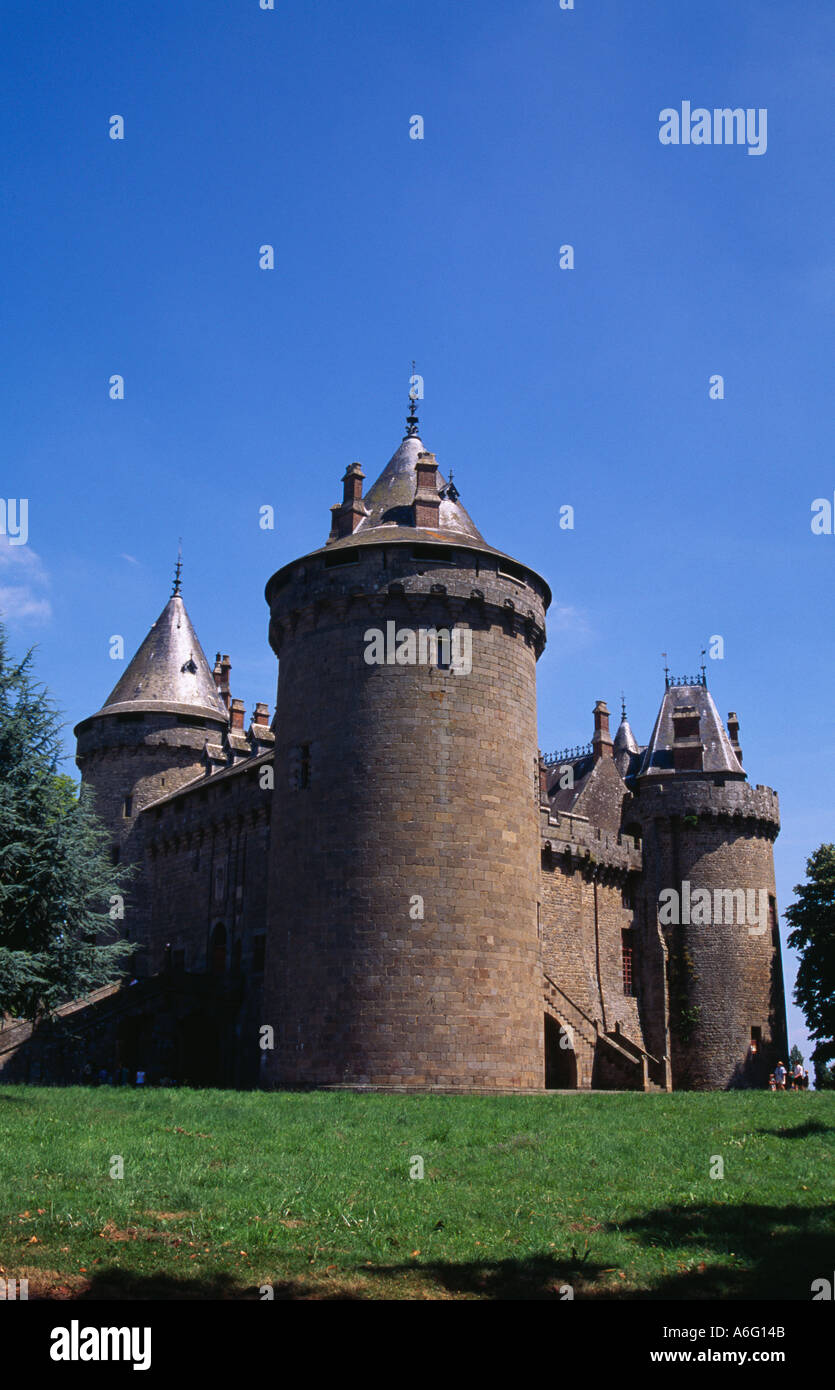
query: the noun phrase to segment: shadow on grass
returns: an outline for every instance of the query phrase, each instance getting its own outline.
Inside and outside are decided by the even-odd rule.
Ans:
[[[650,1290],[622,1295],[630,1298],[673,1299],[712,1298],[766,1300],[811,1300],[811,1282],[831,1270],[835,1259],[835,1230],[832,1206],[783,1206],[710,1204],[701,1206],[660,1209],[609,1228],[637,1236],[642,1245],[687,1252],[688,1261],[703,1256],[699,1266],[668,1276]],[[727,1263],[715,1264],[716,1257],[726,1257]]]
[[[835,1263],[835,1235],[832,1206],[716,1204],[662,1208],[607,1228],[631,1238],[637,1259],[626,1259],[620,1270],[587,1257],[538,1255],[516,1259],[350,1266],[270,1280],[274,1300],[363,1301],[402,1299],[564,1300],[566,1284],[581,1301],[729,1300],[810,1301],[812,1280],[830,1276]],[[97,1270],[73,1301],[136,1300],[261,1301],[260,1289],[227,1274],[178,1278],[164,1274],[142,1275],[115,1267]],[[73,1298],[68,1287],[30,1291],[30,1298]],[[649,1270],[635,1246],[665,1253],[666,1273],[655,1253]]]
[[[813,1119],[792,1128],[768,1129],[759,1129],[755,1133],[773,1137],[799,1139],[826,1133],[835,1133],[835,1127],[825,1124]]]

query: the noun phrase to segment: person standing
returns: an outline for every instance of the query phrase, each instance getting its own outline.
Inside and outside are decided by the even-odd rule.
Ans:
[[[775,1078],[777,1089],[781,1090],[785,1090],[786,1074],[787,1076],[786,1069],[781,1061],[779,1061],[775,1070]]]

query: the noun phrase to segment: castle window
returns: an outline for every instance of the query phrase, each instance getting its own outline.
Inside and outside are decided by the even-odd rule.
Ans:
[[[412,547],[411,552],[412,558],[424,560],[433,563],[450,563],[453,559],[453,552],[451,548],[441,545],[419,544]]]
[[[509,578],[518,583],[523,584],[526,582],[526,574],[524,569],[513,561],[503,560],[499,563],[498,570],[499,577]]]
[[[132,795],[129,794],[125,796],[123,804],[123,816],[129,819],[132,815]]]
[[[218,923],[213,930],[211,946],[211,973],[216,976],[224,975],[226,971],[226,952],[227,946],[225,925]]]
[[[120,848],[118,844],[111,845],[111,862],[114,866],[119,864],[120,860]]]
[[[623,991],[626,996],[634,996],[633,965],[634,952],[633,933],[631,929],[623,929],[621,933],[622,941],[622,957]]]
[[[326,555],[324,559],[324,568],[332,568],[340,566],[356,564],[359,560],[359,556],[354,549],[343,549]]]
[[[297,785],[298,789],[308,789],[310,786],[311,772],[311,763],[310,744],[299,745],[297,752],[297,758],[298,762],[297,771]]]
[[[253,946],[252,967],[253,973],[263,973],[265,962],[265,934],[259,934],[254,937],[253,942]]]
[[[751,1026],[751,1041],[750,1048],[752,1053],[756,1053],[760,1050],[762,1039],[762,1028],[759,1026]]]

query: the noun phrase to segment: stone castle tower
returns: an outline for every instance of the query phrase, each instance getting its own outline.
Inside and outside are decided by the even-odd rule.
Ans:
[[[701,677],[669,680],[649,745],[640,757],[626,816],[642,838],[644,870],[641,892],[645,919],[658,920],[667,951],[669,1053],[673,1088],[705,1089],[732,1084],[764,1085],[780,1054],[786,1054],[786,1024],[772,846],[780,828],[777,796],[770,788],[749,786],[742,764],[738,719],[731,713],[725,731],[702,672]],[[664,912],[663,902],[669,902],[674,910]]]
[[[541,984],[537,936],[538,782],[535,666],[545,642],[544,620],[551,593],[539,575],[487,545],[421,441],[413,413],[401,445],[363,501],[361,465],[350,464],[327,544],[278,570],[267,584],[271,644],[280,659],[273,822],[282,832],[273,836],[264,1017],[276,1026],[276,1048],[267,1061],[267,1081],[279,1085],[358,1084],[529,1088],[543,1084]]]
[[[736,714],[723,725],[704,677],[667,678],[654,731],[642,747],[624,714],[612,738],[606,701],[596,701],[591,743],[548,756],[537,751],[536,664],[544,649],[549,587],[535,571],[487,544],[421,440],[413,410],[401,446],[364,497],[362,466],[349,464],[326,544],[280,567],[266,585],[270,643],[279,660],[277,716],[260,701],[245,732],[243,701],[231,699],[229,657],[210,669],[183,604],[178,573],[171,598],[102,708],[77,726],[78,763],[111,835],[114,858],[138,866],[128,891],[125,934],[143,946],[130,987],[75,1011],[63,1071],[82,1064],[80,1038],[89,1015],[88,1057],[98,1070],[110,1037],[118,1064],[199,1085],[340,1086],[471,1089],[714,1089],[762,1085],[787,1045],[773,862],[779,815],[776,793],[746,780]],[[0,1042],[0,1076],[26,1075],[25,1050],[6,1029]]]
[[[100,710],[76,726],[77,761],[84,782],[95,791],[95,810],[110,832],[114,862],[137,865],[143,859],[143,838],[138,819],[144,808],[202,775],[207,738],[217,740],[228,723],[228,713],[185,608],[180,591],[179,566],[173,594]],[[148,885],[143,875],[127,889],[131,908],[125,919],[131,939],[144,941],[150,931]]]

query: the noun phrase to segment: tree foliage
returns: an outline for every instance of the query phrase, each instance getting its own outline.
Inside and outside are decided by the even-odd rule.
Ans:
[[[131,947],[119,937],[110,916],[111,900],[121,893],[128,874],[111,863],[108,833],[93,812],[91,793],[83,787],[78,795],[73,781],[61,773],[60,716],[47,691],[33,682],[31,650],[16,664],[8,655],[6,633],[0,624],[0,1010],[32,1021],[120,976]]]
[[[831,1064],[835,1058],[835,845],[825,842],[806,861],[807,882],[794,888],[797,899],[786,911],[785,916],[792,929],[787,943],[801,955],[794,998],[803,1011],[810,1037],[817,1043],[812,1055],[816,1069],[816,1087],[831,1085],[832,1069]]]

